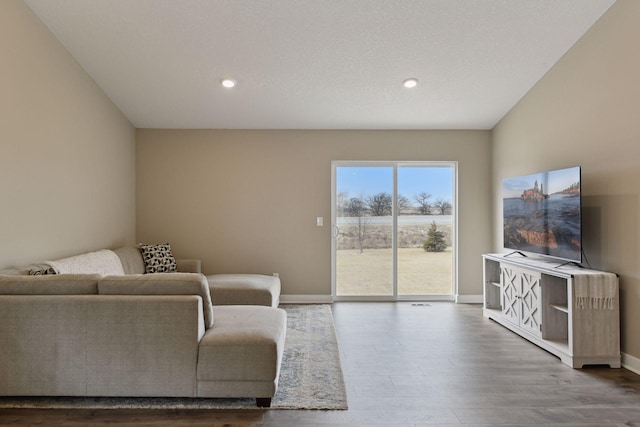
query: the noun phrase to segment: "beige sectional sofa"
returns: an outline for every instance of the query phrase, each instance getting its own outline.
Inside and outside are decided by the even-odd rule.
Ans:
[[[212,306],[208,280],[202,273],[173,273],[139,274],[138,248],[123,248],[115,251],[125,274],[112,275],[78,274],[26,275],[24,269],[5,270],[0,274],[0,396],[147,396],[256,398],[258,406],[268,406],[277,389],[286,331],[286,313],[281,309],[265,306]],[[178,268],[200,270],[198,261],[178,261]]]

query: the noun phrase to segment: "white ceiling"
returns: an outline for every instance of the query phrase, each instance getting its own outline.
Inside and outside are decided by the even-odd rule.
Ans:
[[[137,128],[316,129],[491,129],[616,0],[24,0]],[[225,76],[238,80],[237,88],[223,89],[218,81]],[[406,90],[400,83],[409,76],[419,78],[419,86]]]

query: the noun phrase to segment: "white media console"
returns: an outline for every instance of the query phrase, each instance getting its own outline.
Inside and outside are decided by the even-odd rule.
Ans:
[[[497,322],[560,358],[562,362],[574,368],[580,368],[586,365],[608,365],[613,368],[621,367],[620,350],[619,301],[618,278],[616,274],[580,268],[570,264],[560,266],[561,262],[547,259],[531,258],[515,253],[508,256],[504,254],[483,254],[484,296],[483,315]]]

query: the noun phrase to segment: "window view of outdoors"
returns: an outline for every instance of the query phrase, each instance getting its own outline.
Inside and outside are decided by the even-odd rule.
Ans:
[[[397,171],[397,209],[394,213],[394,167],[362,166],[336,167],[336,296],[393,296],[394,270],[393,240],[397,242],[397,296],[434,295],[451,295],[453,291],[453,253],[452,249],[453,217],[453,167],[433,166],[398,166]],[[397,216],[397,229],[394,230],[394,215]]]

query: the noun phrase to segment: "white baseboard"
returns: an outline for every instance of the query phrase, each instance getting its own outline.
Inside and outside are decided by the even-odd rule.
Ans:
[[[455,302],[458,303],[472,304],[479,303],[483,303],[483,295],[456,295]]]
[[[621,363],[623,367],[637,374],[640,374],[640,359],[634,357],[625,353],[621,353]]]
[[[283,304],[329,304],[333,303],[332,295],[280,295],[280,303]]]

